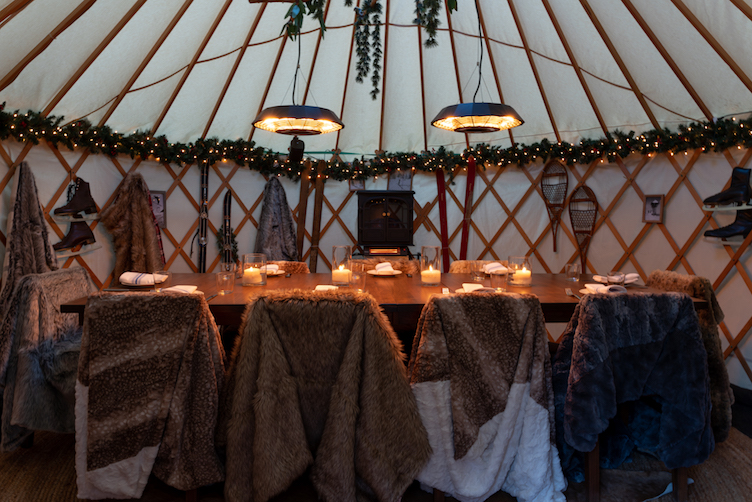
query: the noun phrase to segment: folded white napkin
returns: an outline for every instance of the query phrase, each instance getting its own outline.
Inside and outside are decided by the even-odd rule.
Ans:
[[[162,291],[180,292],[190,294],[196,291],[197,286],[193,285],[176,285],[171,287],[163,289]]]
[[[262,267],[262,272],[264,272],[268,274],[271,273],[275,273],[279,270],[279,266],[276,264],[267,264],[265,268]]]
[[[600,283],[606,283],[608,282],[608,278],[607,276],[597,275],[593,275],[592,279]]]
[[[391,275],[395,272],[392,266],[389,262],[381,262],[376,265],[374,269],[377,275]]]
[[[318,285],[315,287],[315,291],[323,291],[334,290],[338,289],[338,287],[333,285]]]
[[[502,275],[508,273],[508,269],[499,263],[497,262],[493,262],[484,265],[483,269],[485,273],[490,274],[498,274]]]
[[[601,284],[586,284],[585,287],[588,291],[588,293],[626,293],[627,291],[625,287],[618,285],[612,285],[608,286]]]
[[[119,283],[126,285],[154,285],[153,273],[123,272],[119,278]],[[158,277],[164,277],[163,275]]]
[[[475,283],[462,283],[462,288],[465,293],[467,293],[471,292],[475,290],[484,288],[485,287],[481,284]]]
[[[634,281],[639,280],[640,277],[638,273],[630,273],[625,275],[625,282],[630,282]]]

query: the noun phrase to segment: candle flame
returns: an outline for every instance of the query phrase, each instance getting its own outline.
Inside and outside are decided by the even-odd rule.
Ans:
[[[526,267],[523,266],[523,267],[522,271],[525,272],[527,271]]]
[[[432,265],[429,265],[429,271],[433,271]]]
[[[344,271],[344,265],[340,265],[338,270],[342,271],[343,269]]]

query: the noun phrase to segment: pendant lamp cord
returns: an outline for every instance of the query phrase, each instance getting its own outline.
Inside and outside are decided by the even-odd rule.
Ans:
[[[295,71],[293,84],[292,99],[293,105],[296,105],[295,101],[296,85],[298,73],[300,65],[301,45],[301,33],[298,33],[298,52],[296,69]]]
[[[475,0],[476,13],[478,21],[478,28],[480,47],[480,54],[478,71],[479,71],[478,83],[475,91],[473,99],[473,103],[477,102],[476,101],[476,97],[481,85],[482,78],[482,74],[483,52],[484,54],[483,45],[483,38],[481,22],[479,13],[478,0]]]

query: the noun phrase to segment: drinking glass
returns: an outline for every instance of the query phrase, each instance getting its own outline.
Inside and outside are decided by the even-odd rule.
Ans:
[[[421,284],[425,286],[434,286],[440,284],[441,280],[441,261],[440,248],[437,246],[422,246],[421,251],[420,267],[421,271]]]
[[[510,286],[530,286],[532,272],[530,259],[526,256],[510,256],[508,262],[508,267],[509,271],[507,275],[507,284]]]
[[[609,285],[610,284],[623,285],[625,280],[625,276],[623,272],[617,271],[611,271],[607,277]]]
[[[470,261],[471,280],[478,282],[485,280],[485,273],[483,269],[484,264],[478,260],[476,261]]]
[[[566,264],[565,269],[566,279],[572,281],[576,282],[580,280],[581,274],[581,268],[579,263],[569,263],[571,264]]]
[[[216,274],[217,289],[220,295],[230,294],[233,291],[234,287],[235,276],[234,271],[221,271]]]
[[[171,283],[171,272],[166,270],[161,270],[153,273],[154,284],[154,288],[155,292],[160,292],[164,289],[170,287]]]
[[[241,281],[242,286],[261,286],[266,284],[267,277],[266,270],[266,254],[258,253],[243,254],[242,276]]]
[[[350,284],[351,276],[351,246],[333,246],[332,261],[332,285],[347,286]]]
[[[497,293],[498,292],[505,292],[506,290],[505,285],[506,287],[506,274],[503,274],[496,272],[489,273],[490,279],[490,283],[491,287],[495,289]]]
[[[353,289],[358,292],[364,292],[365,288],[366,276],[367,275],[364,263],[359,263],[358,260],[351,260],[351,277],[350,284]]]

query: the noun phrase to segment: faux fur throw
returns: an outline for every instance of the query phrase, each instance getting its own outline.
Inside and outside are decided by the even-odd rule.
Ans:
[[[375,269],[376,265],[383,262],[389,262],[394,270],[397,270],[417,276],[420,272],[419,260],[386,260],[382,258],[367,258],[359,261],[363,263],[365,267],[365,270],[370,270]]]
[[[267,292],[255,298],[247,307],[239,338],[233,350],[223,422],[219,432],[227,446],[226,500],[264,502],[284,490],[310,466],[310,476],[320,498],[329,501],[350,501],[370,499],[396,502],[429,458],[430,448],[405,374],[404,359],[400,343],[371,295],[333,291],[317,292],[295,290],[286,292]]]
[[[255,244],[255,253],[265,253],[267,260],[284,260],[293,261],[298,259],[296,226],[291,211],[289,207],[284,189],[277,177],[272,177],[265,186],[262,207]]]
[[[219,395],[223,382],[223,354],[218,331],[203,295],[172,293],[100,294],[89,297],[85,310],[84,327],[76,388],[76,467],[79,499],[140,498],[151,471],[164,482],[178,489],[187,490],[222,481],[223,468],[215,450],[214,435],[216,429]]]
[[[474,264],[479,264],[484,265],[495,262],[492,260],[454,260],[450,265],[449,269],[449,273],[470,273]],[[505,266],[506,266],[508,260],[494,260]]]
[[[556,450],[553,423],[554,410],[550,358],[542,310],[537,297],[530,295],[503,295],[475,293],[431,298],[424,308],[418,326],[408,370],[414,395],[434,453],[417,479],[425,485],[441,490],[463,502],[481,501],[502,489],[522,502],[565,501],[562,491],[566,487]]]
[[[646,285],[668,291],[682,292],[707,301],[710,308],[702,309],[697,312],[700,326],[700,331],[707,355],[708,368],[710,379],[711,400],[712,404],[711,422],[716,443],[724,441],[728,436],[732,423],[732,412],[733,396],[725,363],[718,328],[718,324],[725,318],[709,280],[703,277],[681,274],[676,272],[655,270],[651,273],[647,281]]]
[[[18,281],[23,277],[29,274],[39,274],[58,269],[58,263],[49,241],[43,210],[38,198],[34,175],[26,162],[22,162],[18,168],[17,190],[13,207],[12,226],[8,235],[6,247],[7,267],[3,272],[3,287],[0,293],[0,315],[4,314],[8,307],[11,296]]]
[[[78,318],[76,314],[60,314],[60,303],[87,296],[96,290],[84,269],[79,267],[26,276],[19,281],[10,302],[9,307],[0,327],[0,384],[3,388],[2,420],[0,428],[2,440],[1,448],[4,452],[14,450],[32,433],[31,429],[42,429],[60,432],[72,432],[73,404],[55,389],[56,384],[46,378],[31,353],[47,341],[57,341],[78,327]]]
[[[269,261],[268,264],[274,264],[278,265],[279,269],[283,270],[287,273],[296,274],[306,274],[310,273],[309,267],[306,263],[297,261],[278,261]]]
[[[161,255],[152,212],[150,208],[149,190],[143,177],[139,174],[128,174],[117,190],[114,202],[102,212],[100,221],[112,236],[115,253],[115,262],[113,277],[118,277],[124,272],[153,272],[162,268]]]
[[[710,400],[706,353],[702,343],[697,317],[690,297],[681,293],[662,294],[586,295],[580,302],[562,337],[554,362],[553,381],[555,391],[558,445],[565,471],[577,466],[577,461],[572,448],[580,452],[592,451],[598,437],[617,414],[617,404],[649,397],[655,405],[649,407],[638,402],[630,416],[631,438],[640,449],[651,451],[663,461],[669,469],[692,466],[703,462],[715,448],[710,421]]]

